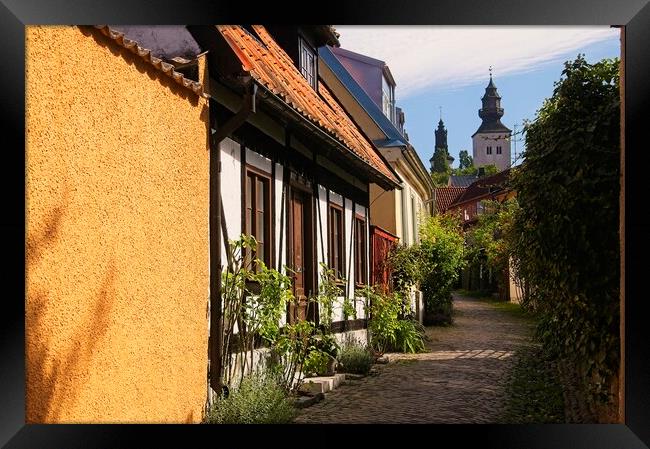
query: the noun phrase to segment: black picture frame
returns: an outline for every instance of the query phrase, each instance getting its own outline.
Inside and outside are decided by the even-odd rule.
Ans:
[[[25,237],[24,155],[19,148],[24,147],[25,89],[24,26],[34,24],[148,24],[249,23],[253,22],[296,23],[501,25],[625,25],[625,250],[623,255],[625,262],[625,425],[454,425],[416,426],[406,429],[391,429],[385,426],[360,430],[328,426],[327,439],[333,441],[335,430],[366,440],[390,435],[416,443],[422,435],[430,444],[510,448],[642,448],[650,446],[650,326],[645,324],[644,260],[649,248],[643,238],[650,229],[650,221],[643,216],[644,175],[643,152],[648,151],[644,117],[650,103],[650,6],[647,0],[606,1],[572,0],[559,2],[503,0],[471,3],[448,0],[397,2],[363,0],[347,3],[317,3],[318,17],[291,18],[285,15],[286,9],[273,2],[257,7],[247,2],[222,2],[206,0],[188,0],[184,2],[139,0],[83,3],[63,0],[3,0],[0,10],[0,29],[3,52],[0,87],[2,122],[5,126],[5,136],[11,136],[16,145],[4,145],[3,176],[4,207],[0,221],[6,258],[2,272],[3,286],[8,289],[3,302],[0,348],[2,367],[0,374],[0,443],[9,448],[36,447],[118,447],[141,446],[138,440],[146,441],[146,446],[165,446],[180,434],[191,447],[195,438],[204,438],[215,446],[226,442],[227,428],[215,426],[77,425],[25,425],[24,297],[25,287],[24,273]],[[309,426],[297,426],[291,430],[274,428],[250,432],[265,439],[295,438],[296,433],[314,439],[318,433]]]

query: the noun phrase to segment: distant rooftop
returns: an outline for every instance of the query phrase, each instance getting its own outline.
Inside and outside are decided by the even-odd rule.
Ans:
[[[451,175],[448,182],[448,186],[453,187],[462,187],[464,188],[469,186],[479,178],[475,175]]]

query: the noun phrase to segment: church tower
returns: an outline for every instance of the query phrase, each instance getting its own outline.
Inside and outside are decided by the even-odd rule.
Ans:
[[[479,167],[494,164],[500,171],[509,168],[511,164],[511,143],[510,139],[512,131],[501,123],[500,119],[504,115],[504,111],[501,105],[501,98],[492,79],[491,67],[489,83],[482,98],[482,107],[478,112],[479,117],[482,119],[482,123],[472,137],[473,145],[473,163],[475,167]]]
[[[441,117],[437,128],[435,131],[435,144],[433,156],[430,160],[431,168],[431,172],[443,172],[447,167],[443,165],[443,161],[448,167],[455,159],[449,155],[447,141],[447,130],[445,129],[443,121]]]

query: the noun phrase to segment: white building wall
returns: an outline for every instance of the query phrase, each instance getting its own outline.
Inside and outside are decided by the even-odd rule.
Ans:
[[[327,193],[327,189],[320,185],[317,187],[318,195],[318,209],[316,219],[316,234],[317,256],[317,279],[320,283],[320,276],[322,272],[321,263],[327,264],[329,252],[328,241],[327,218],[328,214]]]
[[[402,205],[404,190],[402,189],[396,189],[394,197],[395,199],[395,218],[396,216],[395,225],[395,234],[400,240],[400,242],[403,242],[403,230],[402,209],[403,211]]]
[[[222,214],[224,215],[225,219],[228,238],[232,240],[238,239],[242,232],[241,215],[241,201],[242,197],[241,186],[241,154],[240,145],[228,137],[220,143],[221,153],[221,164],[222,168],[221,177],[221,183],[223,206]],[[222,241],[222,264],[227,264],[227,252],[226,243]]]
[[[287,263],[286,258],[286,251],[287,245],[286,238],[280,238],[284,232],[283,228],[285,227],[287,222],[286,199],[286,193],[288,192],[283,191],[283,166],[277,162],[275,165],[275,173],[274,188],[275,192],[274,207],[276,212],[275,215],[275,258],[276,264],[281,261],[280,271],[287,273],[284,267]]]
[[[272,161],[269,159],[247,148],[246,151],[246,161],[247,165],[250,165],[265,172],[270,174],[272,171]]]
[[[499,170],[503,170],[509,168],[511,163],[511,144],[508,133],[478,133],[472,138],[473,144],[473,163],[475,167],[493,164],[497,166]],[[502,146],[502,155],[496,154],[496,146]],[[488,146],[492,147],[492,154],[488,156],[487,151]]]
[[[232,240],[238,239],[243,231],[241,219],[242,196],[241,185],[241,149],[238,143],[228,138],[221,143],[221,158],[222,164],[221,183],[224,215],[228,237]],[[349,297],[354,301],[357,311],[357,318],[364,318],[364,300],[354,300],[355,286],[355,264],[352,201],[335,192],[329,191],[329,201],[344,207],[347,292]],[[288,242],[287,229],[286,190],[283,198],[283,166],[276,162],[275,170],[273,207],[275,207],[275,263],[281,262],[281,270],[287,264],[286,255]],[[316,235],[317,277],[320,282],[321,263],[327,263],[329,251],[327,221],[328,214],[327,191],[323,186],[318,186],[317,210],[315,215]],[[246,163],[268,173],[272,173],[272,161],[249,149],[246,149]],[[369,232],[367,210],[363,206],[355,205],[355,212],[366,218],[366,280],[370,277],[369,254]],[[342,306],[344,297],[340,297],[334,306],[333,321],[343,320]],[[226,244],[222,240],[222,263],[224,268],[227,261]],[[344,339],[351,331],[336,335],[339,340]],[[365,330],[351,332],[356,335],[365,335]],[[286,315],[281,317],[281,325],[286,324]]]

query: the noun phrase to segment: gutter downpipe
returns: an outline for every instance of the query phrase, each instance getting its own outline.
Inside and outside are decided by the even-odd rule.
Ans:
[[[209,219],[210,239],[210,321],[209,354],[210,365],[209,374],[209,385],[219,395],[223,387],[222,360],[223,329],[221,287],[221,234],[226,230],[222,225],[221,160],[220,143],[229,135],[245,123],[250,114],[256,112],[257,86],[250,76],[244,80],[245,86],[245,93],[240,110],[220,127],[217,127],[215,114],[210,108],[210,169],[210,215]]]

